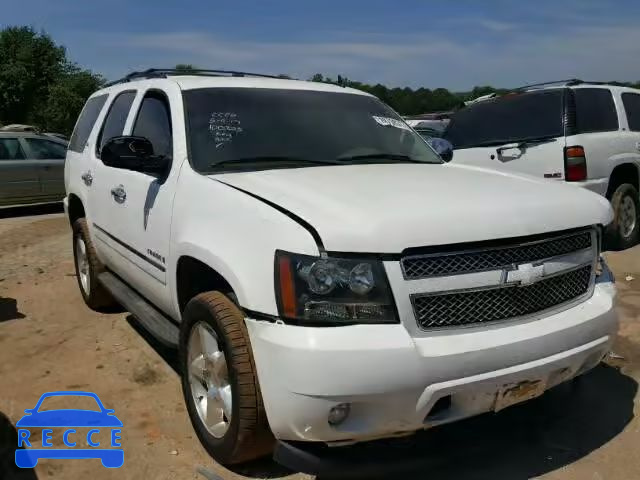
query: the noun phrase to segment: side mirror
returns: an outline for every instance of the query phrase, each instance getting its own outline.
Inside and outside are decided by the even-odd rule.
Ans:
[[[146,138],[133,136],[120,136],[109,139],[102,148],[101,153],[101,159],[104,164],[109,167],[125,169],[147,173],[156,173],[160,174],[165,172],[169,163],[168,158],[154,155],[154,151],[152,143]]]
[[[442,138],[434,137],[429,139],[428,143],[445,162],[450,162],[453,157],[453,145],[449,141]]]

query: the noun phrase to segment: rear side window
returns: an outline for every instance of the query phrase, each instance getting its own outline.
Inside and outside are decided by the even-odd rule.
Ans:
[[[562,119],[564,93],[562,89],[548,89],[536,91],[505,95],[496,99],[484,101],[459,110],[453,116],[443,136],[457,148],[468,148],[484,146],[493,146],[535,138],[553,138],[563,136],[564,130]]]
[[[612,95],[609,90],[601,88],[579,88],[574,90],[574,94],[576,109],[576,129],[577,133],[588,133],[614,131],[618,129],[618,121],[617,114]]]
[[[172,157],[172,133],[170,111],[167,98],[160,92],[151,92],[146,95],[142,102],[133,130],[133,135],[147,138],[152,144],[154,148],[154,154],[168,157]]]
[[[627,93],[623,93],[622,98],[623,104],[625,109],[630,131],[640,131],[640,94]]]
[[[88,100],[79,117],[68,146],[69,149],[77,152],[82,152],[84,148],[98,116],[107,99],[108,95],[104,94],[99,96],[93,97]]]
[[[0,138],[0,160],[20,160],[25,159],[25,156],[20,145],[19,141],[15,138]]]
[[[136,91],[126,91],[119,94],[112,103],[106,116],[96,144],[96,155],[100,157],[100,152],[105,143],[112,138],[122,135],[124,128],[131,106],[136,95]]]
[[[28,145],[31,152],[31,157],[35,159],[64,159],[66,155],[66,147],[62,144],[47,140],[34,138],[25,138],[24,140]]]

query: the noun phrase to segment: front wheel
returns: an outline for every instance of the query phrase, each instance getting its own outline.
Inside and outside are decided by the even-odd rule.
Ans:
[[[268,426],[260,391],[250,343],[242,312],[228,297],[218,292],[207,292],[195,296],[186,306],[181,324],[179,351],[182,388],[188,412],[195,431],[202,444],[212,457],[222,464],[232,464],[244,462],[266,455],[272,451],[274,440]]]
[[[640,212],[640,201],[637,190],[632,184],[622,184],[616,188],[611,198],[611,202],[614,212],[614,219],[609,228],[609,241],[613,247],[620,250],[629,248],[637,244],[640,236],[640,223],[637,218]]]

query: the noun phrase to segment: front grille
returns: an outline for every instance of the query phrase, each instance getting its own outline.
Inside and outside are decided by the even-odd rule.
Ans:
[[[440,253],[435,255],[418,255],[405,257],[400,261],[405,280],[411,280],[435,276],[451,275],[481,271],[499,269],[515,264],[526,262],[533,262],[592,247],[592,236],[590,231],[582,231],[572,234],[549,238],[540,241],[518,245],[513,244],[500,247],[486,247],[482,250]]]
[[[588,265],[540,281],[529,286],[519,286],[509,285],[495,288],[448,292],[441,292],[434,294],[416,294],[411,296],[414,312],[419,326],[424,329],[461,326],[499,321],[528,315],[567,303],[589,293],[592,265]]]

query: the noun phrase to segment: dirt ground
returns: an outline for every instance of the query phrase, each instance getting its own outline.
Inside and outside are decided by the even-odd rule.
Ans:
[[[267,460],[231,471],[216,464],[204,451],[191,428],[181,394],[174,353],[161,349],[128,313],[104,315],[90,311],[82,302],[75,278],[68,223],[62,214],[40,209],[19,209],[1,213],[0,225],[0,479],[164,479],[307,478],[311,477],[286,471]],[[381,472],[380,478],[479,479],[627,480],[640,478],[640,423],[638,419],[640,362],[640,246],[627,251],[607,255],[619,287],[618,306],[622,324],[614,358],[585,376],[578,384],[561,387],[530,403],[427,432],[418,440],[409,441],[401,448],[419,449],[425,460],[394,472]],[[17,432],[14,426],[26,408],[32,408],[43,392],[65,390],[87,390],[97,393],[107,408],[113,408],[124,425],[121,436],[126,459],[121,469],[104,469],[98,460],[41,460],[33,471],[16,469],[14,459]]]

